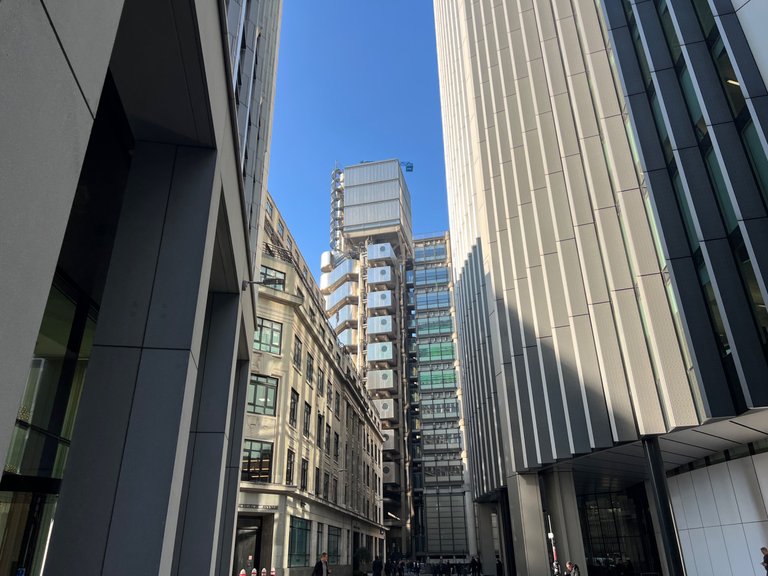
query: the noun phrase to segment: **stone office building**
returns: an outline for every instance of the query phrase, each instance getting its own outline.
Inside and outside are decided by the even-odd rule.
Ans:
[[[273,199],[267,195],[263,213],[263,237],[253,361],[245,406],[244,436],[234,569],[276,568],[280,574],[308,575],[322,552],[327,551],[334,574],[350,576],[363,548],[372,557],[384,551],[384,528],[382,520],[382,439],[378,414],[349,354],[343,349],[326,319],[320,292]]]

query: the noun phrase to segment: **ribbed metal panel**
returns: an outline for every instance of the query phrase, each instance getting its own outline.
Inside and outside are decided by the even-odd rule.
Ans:
[[[374,284],[383,284],[387,285],[391,284],[394,280],[391,266],[381,266],[374,268],[369,268],[368,272],[367,281],[369,285]]]
[[[370,390],[391,390],[397,387],[397,383],[394,370],[369,370],[366,375],[367,381],[367,388]]]
[[[396,420],[398,414],[396,401],[392,399],[374,399],[373,402],[377,409],[380,417],[383,420],[387,420],[391,421]]]
[[[345,168],[345,185],[348,187],[374,182],[399,179],[400,169],[399,160],[392,160],[373,162],[369,162]]]
[[[396,255],[390,243],[382,243],[380,244],[372,244],[368,246],[367,257],[369,262],[385,261],[390,262],[394,262],[396,259]]]
[[[387,309],[393,307],[393,295],[391,290],[384,290],[383,291],[369,292],[367,300],[367,305],[369,309]]]
[[[382,342],[380,343],[372,343],[367,345],[367,358],[368,362],[392,362],[396,360],[394,343],[390,342]]]
[[[368,334],[374,335],[393,334],[393,318],[389,315],[384,316],[372,317],[368,319],[368,327],[367,325]]]

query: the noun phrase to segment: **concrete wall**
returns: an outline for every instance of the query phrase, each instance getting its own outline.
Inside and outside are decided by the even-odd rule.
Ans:
[[[668,483],[677,527],[687,573],[702,576],[763,576],[765,569],[761,566],[762,558],[760,548],[768,545],[768,452],[718,464],[668,478]]]

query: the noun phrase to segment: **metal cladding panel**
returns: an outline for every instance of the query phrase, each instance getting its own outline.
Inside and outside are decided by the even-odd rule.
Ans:
[[[396,442],[397,435],[395,430],[390,429],[386,429],[381,431],[384,438],[383,450],[397,450],[397,440]]]
[[[357,260],[347,259],[327,273],[321,274],[320,283],[320,289],[322,291],[334,288],[340,280],[348,276],[353,277],[359,272],[359,263]]]
[[[368,294],[368,308],[388,308],[392,306],[392,293],[389,289],[384,291],[372,292]]]
[[[387,243],[382,243],[380,244],[373,244],[369,245],[368,250],[367,257],[369,261],[386,260],[394,260],[396,256],[391,244]]]
[[[395,462],[384,462],[382,467],[383,475],[383,483],[391,483],[398,484],[400,481],[399,465]]]
[[[391,361],[394,357],[394,346],[392,342],[383,342],[379,343],[372,343],[367,346],[367,358],[369,362],[382,361]]]
[[[346,186],[344,199],[345,211],[351,207],[365,204],[374,203],[386,200],[400,200],[401,194],[401,189],[399,181],[393,180],[394,181],[377,182],[356,186]]]
[[[358,331],[353,329],[348,329],[339,334],[338,339],[341,344],[345,346],[357,346],[357,335]]]
[[[365,163],[353,166],[346,167],[344,170],[345,186],[352,186],[385,180],[398,180],[401,174],[399,161],[394,159],[385,161]]]
[[[329,317],[329,322],[334,330],[343,323],[348,322],[356,322],[358,318],[358,305],[348,305],[341,308],[334,314]]]
[[[373,402],[377,409],[381,419],[392,420],[397,418],[397,403],[392,399],[374,399]]]
[[[385,390],[395,388],[396,384],[396,380],[394,371],[390,369],[391,370],[371,370],[367,372],[367,388],[370,390]]]
[[[357,296],[358,292],[358,286],[356,282],[346,282],[340,286],[333,292],[325,297],[327,310],[331,310],[333,308],[346,298],[352,298]]]
[[[368,284],[384,283],[388,283],[392,281],[393,278],[391,266],[380,266],[382,267],[370,268],[367,275]]]
[[[375,228],[385,226],[397,225],[401,223],[401,213],[399,200],[385,200],[361,205],[345,207],[345,216],[344,227],[345,231],[367,228]]]
[[[389,334],[393,332],[393,325],[392,316],[388,315],[387,316],[371,317],[368,321],[368,334]]]

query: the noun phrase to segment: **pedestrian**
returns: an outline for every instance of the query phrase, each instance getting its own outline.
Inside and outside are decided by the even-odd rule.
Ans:
[[[566,564],[566,573],[570,576],[580,576],[580,571],[578,565],[572,562],[573,561],[568,561]]]
[[[377,556],[372,564],[372,570],[373,576],[381,576],[383,565],[380,556]]]
[[[503,566],[501,561],[499,557],[497,557],[496,560],[496,572],[497,576],[502,576],[503,574]]]
[[[763,546],[760,550],[763,555],[762,564],[766,571],[766,575],[768,576],[768,548],[764,547]]]
[[[312,572],[312,576],[331,576],[331,571],[328,566],[328,556],[327,552],[323,552],[320,557],[320,560],[316,564]]]

